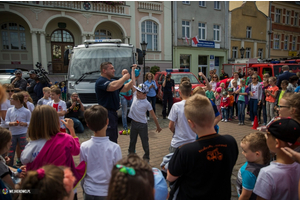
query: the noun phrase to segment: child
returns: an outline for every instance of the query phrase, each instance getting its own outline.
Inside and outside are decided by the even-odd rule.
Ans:
[[[242,153],[245,157],[247,161],[243,166],[239,169],[237,177],[237,190],[239,199],[250,199],[256,200],[256,195],[252,192],[254,188],[257,177],[261,168],[269,164],[270,157],[270,153],[266,142],[266,138],[264,134],[265,133],[257,132],[255,133],[251,133],[243,137],[241,141],[240,145],[242,149]]]
[[[275,102],[275,106],[274,108],[276,111],[280,100],[283,96],[285,93],[289,92],[287,89],[289,82],[286,80],[282,80],[281,85],[281,89],[278,90]]]
[[[26,146],[22,153],[21,158],[22,163],[26,164],[27,170],[36,170],[43,166],[45,163],[49,164],[53,164],[57,166],[65,166],[70,167],[73,173],[76,178],[75,185],[80,181],[83,176],[85,172],[85,164],[86,163],[82,162],[76,167],[72,156],[77,156],[80,152],[80,145],[78,137],[76,137],[74,128],[73,127],[74,125],[72,120],[67,118],[65,120],[61,120],[64,125],[70,130],[70,134],[60,132],[59,118],[57,117],[57,113],[55,109],[47,105],[43,105],[41,106],[37,106],[32,113],[32,116],[28,130],[28,135],[30,142]]]
[[[154,184],[154,178],[152,170],[150,166],[136,155],[131,154],[116,163],[118,164],[114,166],[112,170],[110,182],[109,184],[108,195],[107,199],[112,200],[154,200],[154,195],[155,191]]]
[[[194,142],[196,137],[196,134],[191,129],[188,125],[187,119],[186,118],[184,114],[184,108],[186,100],[190,97],[192,90],[192,86],[190,82],[186,81],[183,81],[179,86],[179,94],[182,99],[182,101],[173,104],[169,115],[168,118],[170,120],[169,124],[169,128],[173,134],[170,147],[169,148],[169,152],[173,154],[178,147],[187,143]]]
[[[52,88],[51,91],[50,95],[52,100],[46,104],[56,109],[57,113],[59,117],[60,125],[60,132],[66,132],[66,129],[62,121],[64,118],[64,117],[67,112],[66,103],[62,100],[60,100],[60,98],[61,90],[58,88]]]
[[[211,101],[215,102],[215,98],[214,93],[211,89],[212,88],[208,88],[210,89],[205,92],[206,97],[208,97]]]
[[[169,163],[167,174],[167,180],[171,182],[178,180],[178,188],[177,199],[231,199],[231,178],[232,170],[236,162],[238,155],[238,148],[235,139],[229,135],[220,135],[215,133],[214,126],[215,115],[211,103],[208,98],[202,95],[196,94],[186,100],[184,111],[186,118],[191,129],[198,135],[199,139],[194,142],[184,145],[179,148],[177,148]],[[170,196],[173,195],[173,191],[177,189],[176,185],[171,191]],[[213,187],[214,183],[218,183],[218,187]]]
[[[5,124],[5,119],[7,111],[10,107],[12,107],[14,106],[10,104],[10,100],[11,96],[14,92],[14,88],[13,84],[3,84],[2,86],[5,92],[3,95],[4,100],[2,104],[0,104],[0,112],[1,124],[0,126],[4,128],[8,128]]]
[[[245,107],[248,103],[248,98],[249,90],[248,86],[245,85],[245,79],[241,79],[240,82],[240,86],[238,86],[236,91],[237,97],[238,111],[239,111],[238,115],[239,123],[237,124],[241,125],[244,125],[245,113]]]
[[[219,113],[221,113],[221,107],[220,107],[222,95],[221,92],[222,90],[219,86],[216,90],[215,94],[214,92],[215,100],[215,104],[217,107]]]
[[[21,189],[26,190],[39,191],[41,192],[29,193],[25,193],[21,194],[21,200],[55,200],[74,200],[74,192],[72,191],[75,180],[72,171],[68,168],[62,167],[58,167],[54,165],[47,165],[40,168],[35,171],[29,171],[27,175],[22,182]]]
[[[21,170],[24,170],[24,172],[18,173],[16,168],[8,167],[6,164],[6,159],[2,157],[2,155],[7,153],[9,150],[12,143],[11,140],[12,140],[12,136],[9,130],[5,129],[0,127],[0,175],[1,179],[4,183],[6,188],[13,189],[18,188],[19,186],[14,180],[24,177],[25,173],[25,166],[23,166],[22,165]],[[11,178],[13,177],[14,179]],[[0,196],[1,198],[1,194]]]
[[[145,152],[143,159],[149,162],[150,156],[149,158],[149,153],[148,132],[147,119],[145,114],[147,110],[148,110],[153,118],[157,128],[156,131],[159,132],[161,131],[158,121],[150,103],[146,98],[147,97],[146,95],[148,91],[148,87],[144,84],[140,84],[137,88],[135,85],[132,88],[133,96],[133,100],[130,111],[128,116],[132,119],[131,123],[130,142],[128,152],[131,153],[135,153],[135,148],[137,140],[137,137],[139,134],[142,141],[142,145]],[[133,83],[135,83],[135,70],[136,66],[135,64],[132,68],[132,73],[131,71],[132,79]]]
[[[266,97],[266,101],[267,119],[267,124],[272,119],[275,117],[274,112],[275,103],[277,94],[277,92],[279,89],[276,85],[276,81],[275,77],[270,77],[269,80],[270,87],[267,89],[265,89]]]
[[[50,94],[51,89],[49,87],[45,87],[44,86],[43,91],[44,96],[40,99],[38,100],[37,105],[46,105],[51,101]]]
[[[32,114],[32,110],[33,111],[35,107],[33,103],[31,102],[33,102],[28,92],[24,91],[22,91],[22,92],[24,96],[24,102],[26,103],[27,107],[30,111]]]
[[[262,104],[261,103],[262,93],[262,86],[258,80],[258,75],[254,74],[252,76],[252,81],[249,86],[250,96],[249,106],[250,112],[250,120],[252,121],[252,125],[254,124],[254,120],[256,116],[257,118],[257,113],[258,105]]]
[[[258,121],[259,119],[258,123],[261,124],[261,110],[263,110],[263,121],[264,121],[263,125],[265,126],[267,124],[267,120],[266,103],[266,99],[265,88],[266,90],[269,86],[269,84],[268,79],[264,79],[266,80],[263,80],[262,93],[262,97],[260,105],[258,107]]]
[[[9,166],[13,166],[14,157],[17,143],[19,143],[20,149],[21,151],[16,153],[19,153],[17,154],[18,160],[20,160],[21,153],[24,149],[27,143],[26,139],[26,135],[29,124],[31,117],[31,112],[26,108],[26,104],[24,101],[24,95],[21,93],[16,93],[12,95],[11,100],[11,105],[14,105],[14,107],[8,109],[8,110],[6,114],[5,124],[10,127],[9,128],[12,134],[12,144],[8,155],[10,159]]]
[[[67,101],[66,94],[67,92],[66,89],[67,91],[64,80],[62,83],[61,81],[61,87],[60,85],[61,93],[61,97],[63,101]]]
[[[232,82],[233,88],[232,86],[234,98],[233,109],[233,115],[234,113],[234,109],[235,111],[235,119],[238,119],[238,109],[237,102],[237,98],[238,94],[237,96],[236,92],[238,85],[236,80],[233,80]]]
[[[230,104],[230,100],[228,96],[227,97],[227,92],[225,91],[221,94],[223,95],[221,99],[221,103],[220,104],[222,112],[222,120],[220,121],[225,122],[223,121],[227,122],[228,120],[228,108]]]
[[[109,140],[109,136],[106,136],[106,131],[108,124],[108,114],[107,109],[99,105],[95,105],[88,109],[84,113],[84,117],[88,127],[94,132],[94,136],[89,140],[81,144],[80,151],[80,161],[86,162],[87,168],[86,175],[81,183],[83,187],[84,195],[84,199],[105,199],[107,195],[109,182],[111,175],[111,170],[116,163],[122,158],[121,150],[119,145]]]
[[[228,97],[229,99],[228,114],[229,116],[228,119],[229,117],[228,121],[231,121],[233,118],[233,105],[235,101],[234,99],[233,92],[233,88],[228,88],[228,93],[229,93]]]
[[[221,89],[221,93],[224,93],[222,92],[226,91],[225,86],[225,84],[223,83],[220,84]]]
[[[278,118],[273,121],[267,128],[267,145],[271,152],[276,154],[276,160],[270,163],[270,165],[261,169],[258,176],[253,192],[257,195],[257,199],[270,199],[274,200],[293,199],[298,199],[298,183],[300,175],[300,165],[287,155],[283,151],[281,148],[290,147],[299,139],[300,135],[300,124],[296,121],[290,118]]]

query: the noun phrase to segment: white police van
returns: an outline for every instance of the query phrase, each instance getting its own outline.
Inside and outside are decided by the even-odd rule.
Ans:
[[[73,92],[77,92],[85,108],[98,104],[95,91],[95,81],[99,78],[100,74],[100,67],[101,63],[106,62],[111,62],[115,69],[115,78],[117,79],[121,77],[121,73],[123,69],[127,69],[130,73],[130,68],[135,61],[135,47],[131,44],[125,44],[119,39],[98,39],[94,40],[85,40],[84,44],[76,46],[73,48],[70,59],[67,78],[68,82],[68,100]],[[120,108],[118,111],[118,116],[121,116],[122,112]]]

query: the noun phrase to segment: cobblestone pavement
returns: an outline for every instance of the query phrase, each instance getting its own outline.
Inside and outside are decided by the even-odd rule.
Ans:
[[[160,103],[156,103],[156,111],[159,123],[162,129],[160,133],[155,132],[156,128],[154,121],[151,118],[148,122],[149,137],[150,153],[150,162],[151,166],[159,168],[162,161],[163,156],[169,153],[168,150],[171,141],[172,135],[171,131],[168,129],[169,119],[163,119],[161,114],[162,106]],[[254,132],[251,128],[251,121],[245,121],[245,126],[239,126],[237,120],[233,120],[233,121],[225,123],[226,122],[219,122],[220,134],[228,134],[233,136],[236,140],[238,144],[239,148],[239,154],[238,159],[232,173],[232,179],[231,177],[232,187],[232,200],[238,199],[237,196],[235,184],[236,180],[236,176],[239,169],[246,161],[243,155],[239,144],[243,136],[249,133]],[[121,148],[123,157],[127,155],[129,143],[129,135],[119,135],[118,142]],[[86,128],[85,132],[81,134],[77,134],[81,143],[89,139],[93,134],[93,132]],[[136,151],[138,155],[142,157],[144,152],[142,148],[141,142],[139,138],[136,147]],[[77,185],[78,197],[79,200],[83,200],[82,192],[82,188]],[[76,165],[79,163],[79,156],[74,156],[74,158]],[[118,129],[122,131],[122,123],[120,118],[119,122]],[[250,118],[247,115],[246,118]]]

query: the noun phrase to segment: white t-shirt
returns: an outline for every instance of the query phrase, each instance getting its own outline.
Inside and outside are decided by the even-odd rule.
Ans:
[[[228,87],[233,87],[232,81],[233,83],[234,79],[232,79],[229,84]],[[239,77],[236,81],[238,86],[240,85],[240,79]]]
[[[63,111],[67,111],[66,104],[65,102],[61,100],[59,101],[57,106],[54,105],[58,103],[54,103],[54,100],[52,100],[46,105],[50,105],[50,106],[55,108],[57,112]],[[60,126],[60,128],[65,128],[64,124],[60,121],[63,120],[64,118],[64,116],[59,116]]]
[[[128,117],[129,117],[135,121],[138,122],[143,123],[147,123],[146,112],[147,110],[150,111],[153,109],[151,104],[150,103],[147,99],[137,99],[136,92],[137,94],[136,90],[133,94],[133,101],[131,105],[130,111]]]
[[[251,99],[258,99],[259,91],[260,93],[259,89],[260,83],[255,84],[257,85],[251,84],[251,91],[253,94],[253,96],[251,96],[249,95]]]
[[[89,195],[100,196],[107,196],[108,188],[111,176],[111,171],[114,165],[121,159],[122,159],[122,155],[121,150],[119,145],[109,140],[109,137],[96,137],[92,136],[90,140],[82,143],[80,149],[80,162],[84,160],[87,164],[86,175],[83,180],[82,183],[85,193]]]
[[[216,90],[217,82],[212,81],[209,83],[211,86],[213,91],[215,91]]]
[[[37,105],[47,105],[51,100],[50,96],[48,99],[42,98],[38,100]]]
[[[295,162],[292,164],[283,164],[272,161],[270,165],[261,169],[258,176],[253,192],[257,195],[265,199],[270,200],[268,199],[277,200],[298,200],[298,183],[300,175],[300,164]]]
[[[47,141],[46,139],[37,139],[39,140],[30,141],[25,147],[21,154],[21,162],[26,165],[27,164],[33,162],[34,160],[37,156]]]
[[[35,107],[34,104],[30,103],[32,102],[27,101],[26,103],[28,108],[30,111],[32,113]]]
[[[14,107],[9,108],[6,114],[5,123],[9,128],[10,132],[11,130],[12,135],[15,135],[26,134],[28,129],[31,117],[31,112],[23,106],[22,107],[18,109]],[[19,126],[21,125],[15,126],[10,126],[9,125],[10,122],[15,122],[17,121],[22,122],[26,122],[27,124],[27,126]]]
[[[175,124],[175,132],[171,141],[171,146],[175,148],[176,148],[184,144],[194,142],[196,137],[196,133],[192,131],[188,124],[188,122],[185,116],[184,111],[184,107],[186,100],[183,100],[174,104],[173,105],[169,114],[168,119],[174,122]]]
[[[0,110],[3,111],[7,111],[9,108],[14,107],[14,106],[10,104],[10,100],[7,99],[4,103],[1,104]]]

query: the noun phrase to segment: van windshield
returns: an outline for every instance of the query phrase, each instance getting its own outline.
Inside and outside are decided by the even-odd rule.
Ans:
[[[278,75],[282,74],[282,66],[284,65],[274,65],[274,74],[277,78]],[[288,65],[291,71],[292,69],[293,73],[298,73],[296,72],[300,71],[300,65]]]
[[[73,81],[77,80],[83,73],[100,70],[101,63],[106,62],[111,62],[115,69],[115,77],[121,77],[121,71],[125,68],[129,70],[134,61],[133,62],[133,57],[132,48],[124,47],[94,47],[90,46],[89,48],[83,48],[77,49],[75,48],[70,61],[69,68],[68,76],[68,80]],[[100,75],[96,73],[86,77],[83,81],[87,81],[96,80]]]

